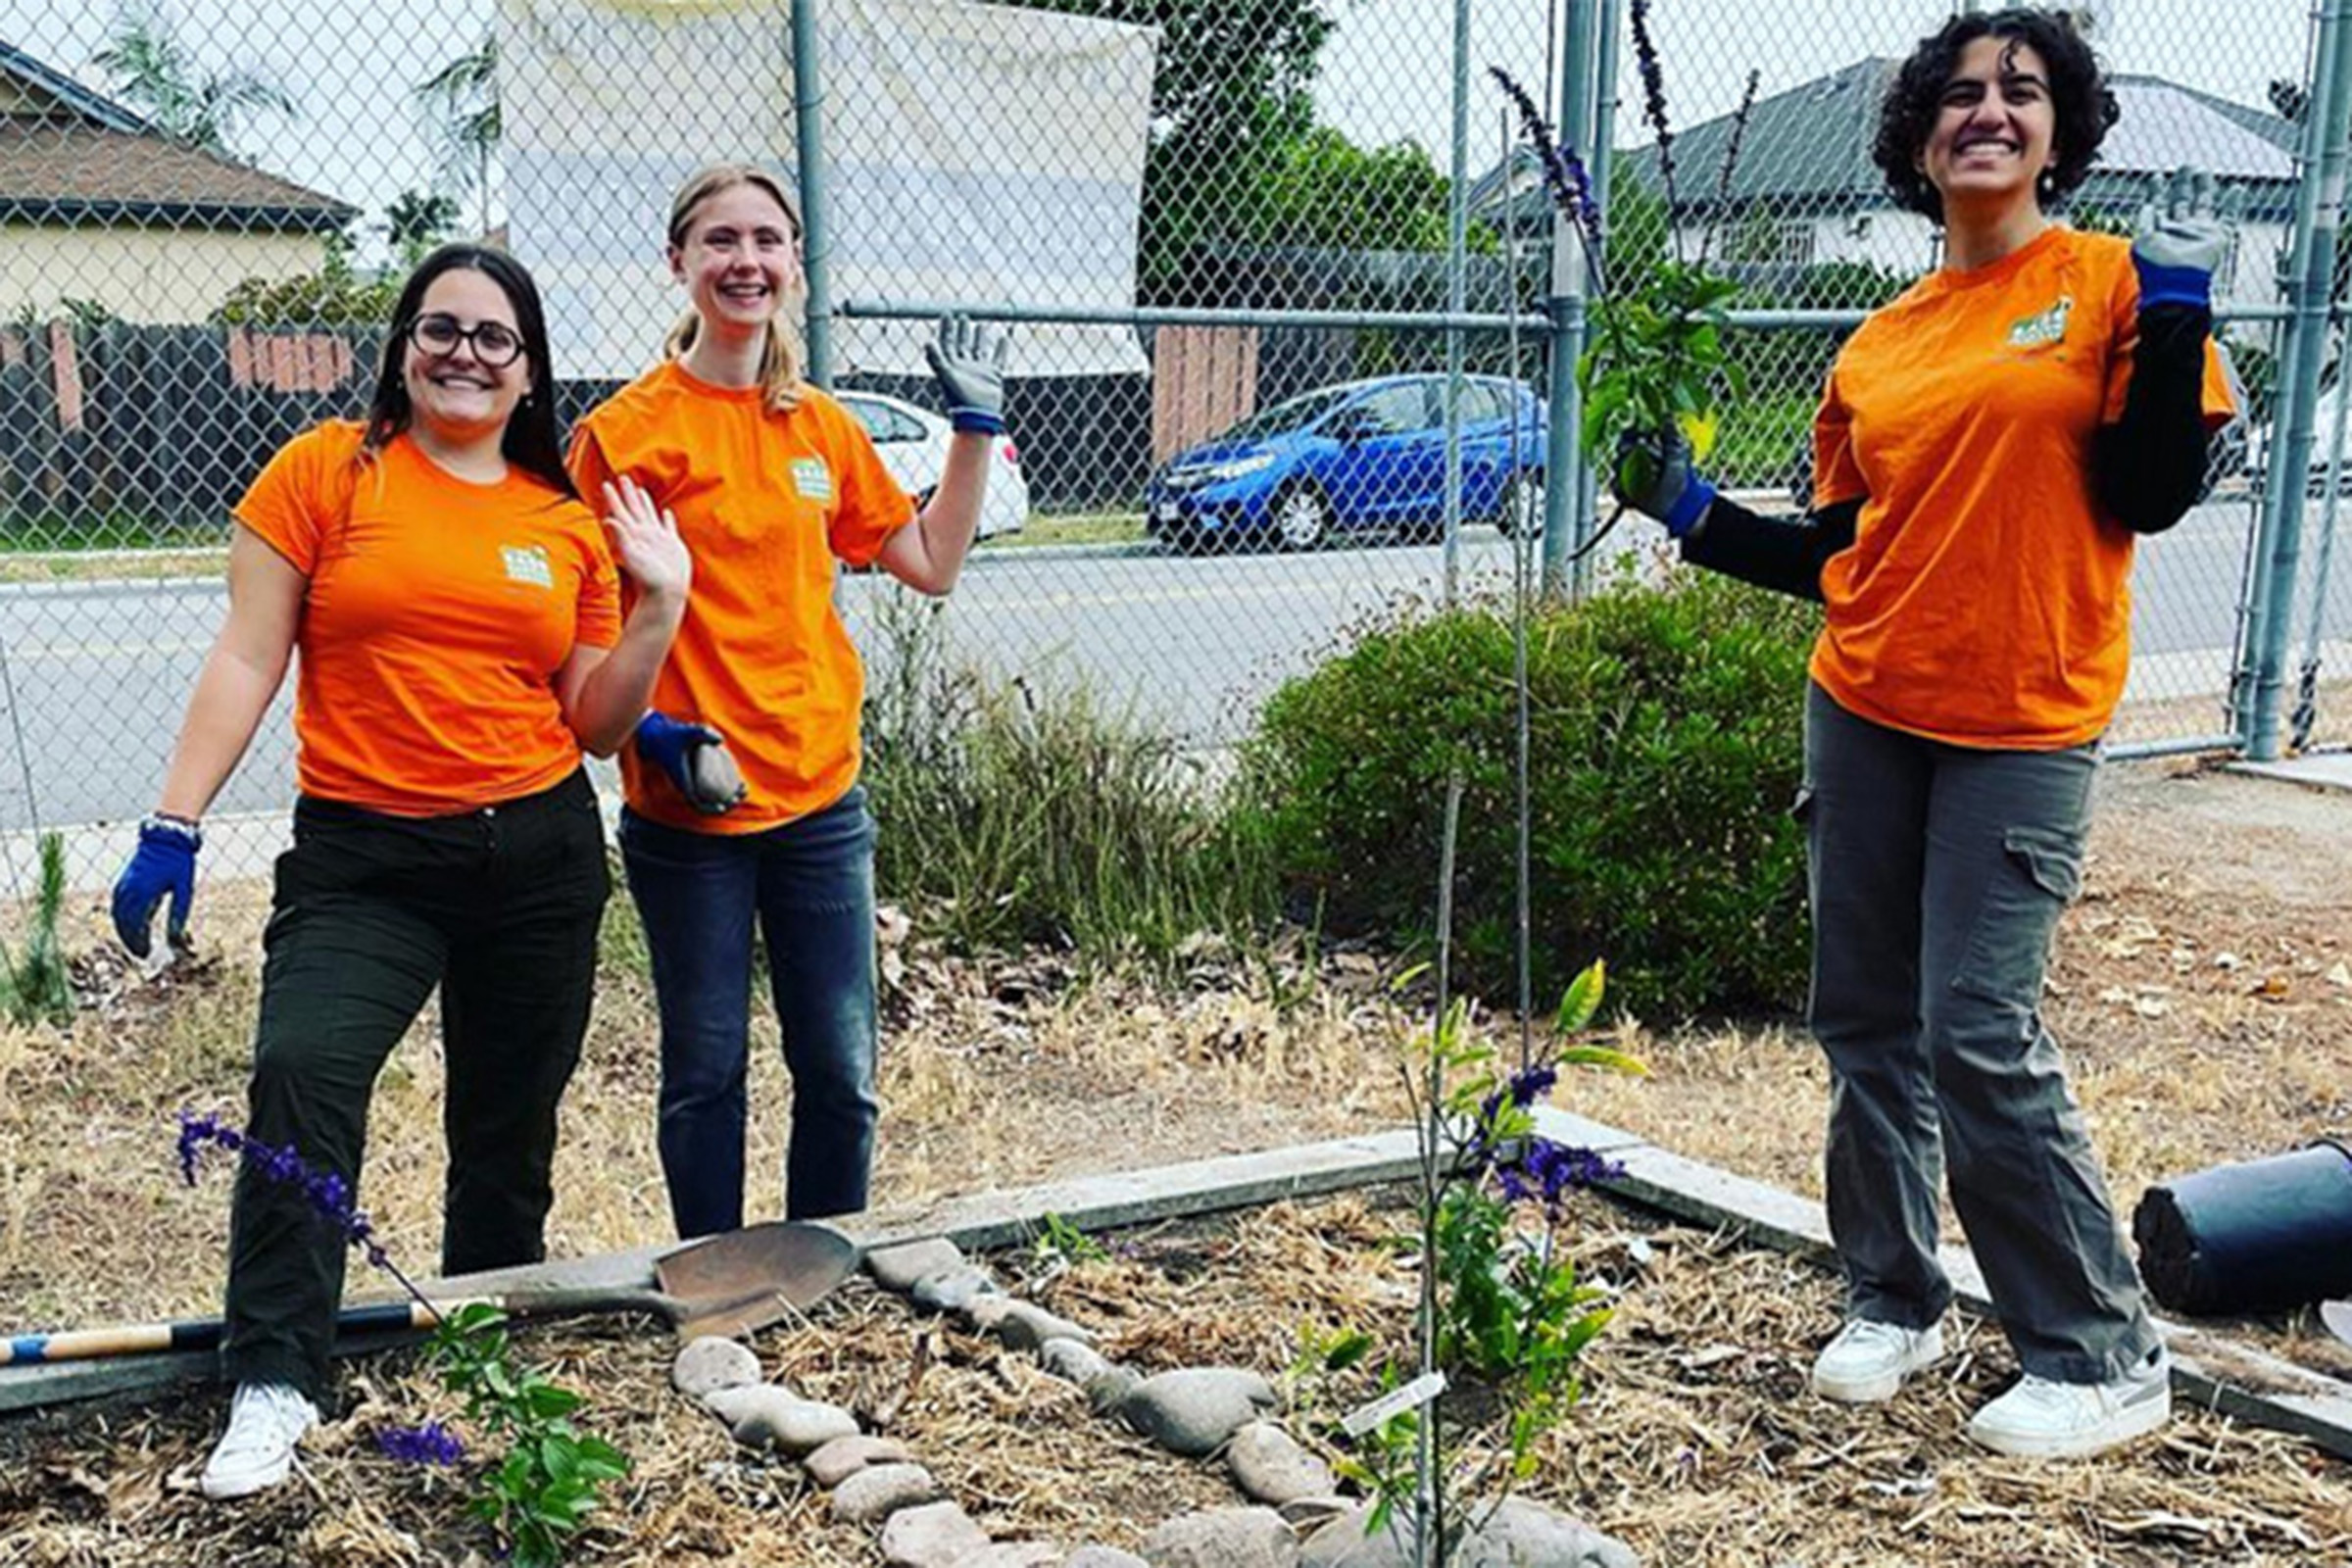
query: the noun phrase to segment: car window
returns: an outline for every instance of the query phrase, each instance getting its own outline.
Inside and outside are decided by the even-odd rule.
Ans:
[[[843,403],[876,443],[885,443],[919,440],[923,437],[922,425],[910,416],[889,405],[854,397],[844,397]]]
[[[1300,429],[1316,421],[1350,393],[1346,387],[1312,392],[1291,399],[1259,413],[1230,427],[1218,438],[1225,440],[1260,438]]]
[[[1468,379],[1463,384],[1459,405],[1461,424],[1468,425],[1500,420],[1506,416],[1502,399],[1492,383]],[[1437,384],[1440,417],[1442,422],[1448,386],[1442,381]]]
[[[1428,398],[1426,383],[1415,381],[1384,387],[1364,397],[1350,412],[1367,434],[1398,434],[1429,427],[1437,422]]]

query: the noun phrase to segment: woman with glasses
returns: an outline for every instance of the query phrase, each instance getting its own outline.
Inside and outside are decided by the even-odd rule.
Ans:
[[[245,1132],[357,1192],[371,1087],[391,1051],[440,987],[449,1153],[441,1270],[452,1275],[540,1259],[560,1098],[576,1063],[590,1008],[597,929],[610,889],[599,814],[580,753],[611,754],[632,733],[684,612],[691,565],[672,519],[626,479],[604,488],[605,524],[579,499],[561,460],[543,312],[528,273],[501,252],[451,245],[425,259],[401,292],[367,417],[313,427],[279,451],[233,511],[228,612],[196,684],[160,799],[114,892],[113,918],[126,948],[147,955],[155,909],[169,897],[168,940],[183,942],[203,814],[240,760],[299,649],[295,845],[277,859]],[[281,1482],[324,1394],[345,1242],[295,1183],[276,1181],[248,1157],[234,1193],[222,1367],[235,1388],[228,1427],[200,1480],[208,1497],[238,1497]],[[635,589],[624,619],[614,559]]]

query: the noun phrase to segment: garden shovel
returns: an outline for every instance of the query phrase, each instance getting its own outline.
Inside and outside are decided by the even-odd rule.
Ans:
[[[2323,1323],[2338,1341],[2352,1347],[2352,1299],[2330,1299],[2321,1303],[2320,1314]]]
[[[857,1265],[858,1245],[834,1227],[805,1220],[764,1223],[697,1240],[657,1258],[652,1288],[625,1285],[529,1288],[422,1303],[413,1300],[348,1305],[337,1314],[337,1335],[433,1328],[439,1314],[481,1301],[517,1318],[635,1311],[662,1316],[684,1342],[705,1335],[736,1336],[765,1326],[823,1298]],[[224,1330],[220,1319],[210,1319],[0,1338],[0,1366],[218,1348]]]

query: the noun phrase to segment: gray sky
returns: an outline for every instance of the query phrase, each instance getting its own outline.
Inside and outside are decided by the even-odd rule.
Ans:
[[[410,88],[482,35],[493,16],[493,0],[172,0],[185,36],[202,65],[255,64],[301,101],[298,122],[264,122],[238,141],[265,168],[367,208],[372,219],[401,188],[426,183],[433,172]],[[1731,109],[1749,66],[1759,68],[1768,96],[1871,54],[1899,54],[1948,11],[1935,0],[1653,0],[1674,122],[1686,125]],[[1317,96],[1326,116],[1361,142],[1419,139],[1443,170],[1450,161],[1452,0],[1333,0],[1341,25],[1325,53]],[[2260,107],[2268,79],[2304,76],[2308,11],[2293,0],[2109,0],[2101,46],[2111,70],[2154,74]],[[1544,30],[1560,0],[1476,0],[1472,42],[1470,168],[1489,167],[1497,153],[1497,97],[1483,76],[1488,64],[1501,64],[1534,85],[1544,79]],[[0,0],[0,35],[63,70],[80,71],[101,47],[111,0]],[[1642,139],[1630,97],[1620,110],[1620,143]],[[1636,81],[1628,59],[1620,82],[1630,90]]]

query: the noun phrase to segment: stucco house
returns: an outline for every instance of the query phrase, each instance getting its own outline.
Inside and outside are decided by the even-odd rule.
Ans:
[[[1717,178],[1734,121],[1727,115],[1690,126],[1672,142],[1678,203],[1673,219],[1686,254],[1694,254],[1712,226],[1711,257],[1757,277],[1834,263],[1860,263],[1899,274],[1918,274],[1937,265],[1940,236],[1927,219],[1895,207],[1870,155],[1881,99],[1899,62],[1872,57],[1755,103],[1728,189]],[[2125,226],[2175,167],[2193,164],[2217,175],[2219,211],[2236,242],[2216,282],[2221,305],[2268,305],[2278,302],[2278,263],[2292,216],[2297,126],[2282,118],[2152,76],[2120,74],[2110,78],[2121,112],[2089,179],[2072,198],[2070,212],[2079,221]],[[1521,169],[1489,172],[1472,194],[1474,209],[1491,222],[1512,221],[1525,233],[1548,229]],[[1646,144],[1615,155],[1652,192],[1660,188],[1657,150]]]
[[[0,41],[0,318],[50,318],[85,304],[135,323],[200,322],[244,278],[281,279],[317,271],[324,259],[326,238],[358,215],[349,204],[166,135],[138,115],[4,41]]]

